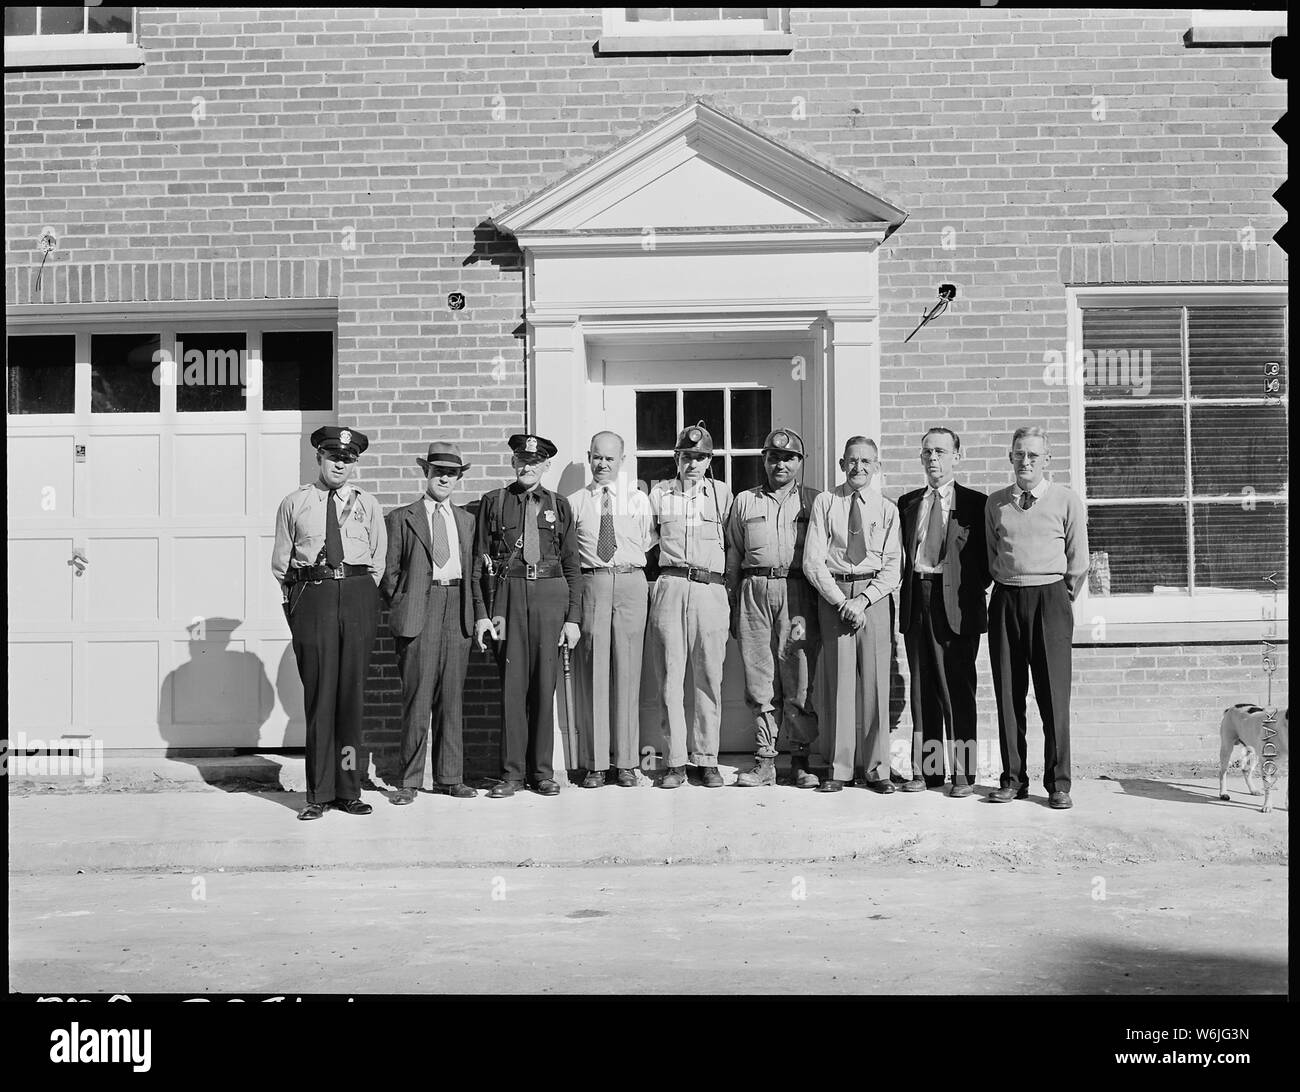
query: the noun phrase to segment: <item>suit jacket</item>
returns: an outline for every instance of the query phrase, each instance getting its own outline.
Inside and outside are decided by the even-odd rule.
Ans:
[[[947,528],[942,585],[944,606],[949,625],[956,634],[974,635],[987,631],[987,608],[986,591],[991,582],[986,548],[985,507],[987,495],[954,482],[954,501]],[[898,501],[903,552],[903,567],[900,608],[900,628],[904,633],[909,629],[913,619],[912,584],[915,563],[917,523],[921,503],[927,487],[905,493]]]
[[[423,631],[432,576],[432,546],[424,501],[422,497],[411,504],[391,510],[385,517],[388,539],[385,571],[380,586],[381,595],[390,606],[389,628],[393,635],[399,637],[416,637]],[[474,633],[474,611],[471,585],[475,526],[474,518],[463,507],[453,504],[452,510],[459,539],[462,578],[460,588],[462,635],[469,638]]]

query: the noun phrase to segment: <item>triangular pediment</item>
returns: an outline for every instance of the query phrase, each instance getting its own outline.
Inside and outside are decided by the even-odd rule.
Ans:
[[[497,226],[522,240],[572,233],[620,234],[673,229],[726,232],[741,229],[867,229],[884,238],[904,221],[907,213],[826,165],[783,144],[698,99],[492,220]]]

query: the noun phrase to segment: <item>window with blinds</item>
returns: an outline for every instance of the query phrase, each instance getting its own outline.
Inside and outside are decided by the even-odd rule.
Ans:
[[[1285,587],[1287,551],[1287,355],[1285,306],[1214,304],[1180,306],[1084,307],[1081,314],[1082,341],[1074,376],[1083,397],[1083,473],[1093,565],[1089,583],[1091,595],[1201,597],[1248,592],[1271,594],[1270,573],[1279,587]]]

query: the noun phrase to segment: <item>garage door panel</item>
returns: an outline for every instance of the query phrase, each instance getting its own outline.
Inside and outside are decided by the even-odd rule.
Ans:
[[[72,693],[73,647],[71,642],[20,642],[10,641],[8,649],[9,690],[8,709],[10,739],[19,730],[31,734],[37,731],[52,735],[72,730]]]
[[[87,642],[86,655],[86,684],[90,698],[87,704],[87,727],[109,747],[140,746],[158,746],[160,739],[158,724],[159,696],[159,654],[157,641],[104,640]]]
[[[257,552],[254,562],[253,599],[250,605],[250,618],[256,620],[259,625],[276,628],[288,636],[289,628],[281,608],[282,596],[279,586],[271,572],[271,559],[274,543],[274,536],[269,534],[258,538],[256,548]]]
[[[8,516],[11,520],[54,517],[69,518],[74,515],[74,461],[75,435],[69,433],[41,436],[9,436],[7,446],[7,461]]]
[[[159,617],[159,591],[158,587],[159,545],[157,538],[134,537],[130,538],[98,538],[89,540],[90,566],[87,575],[88,619],[93,622],[121,620],[140,621],[156,621]]]
[[[261,449],[261,494],[259,512],[264,513],[268,523],[273,520],[276,508],[284,497],[302,484],[315,480],[318,474],[314,453],[303,434],[295,432],[286,434],[263,434],[260,439]]]
[[[90,472],[87,507],[90,516],[102,518],[133,518],[159,515],[160,437],[156,434],[102,435],[92,438],[88,445],[87,462]]]
[[[243,434],[179,434],[173,437],[173,505],[177,516],[242,516],[246,514],[248,486],[247,437]]]
[[[274,689],[274,704],[261,732],[261,745],[265,747],[300,747],[305,745],[305,711],[303,691],[291,640],[266,639],[261,642],[262,658]]]
[[[47,624],[71,623],[73,609],[73,582],[75,578],[69,562],[72,556],[73,542],[71,538],[52,538],[30,539],[9,539],[8,546],[8,616],[10,624],[32,622]]]
[[[177,536],[173,541],[172,591],[173,617],[187,621],[198,617],[209,618],[217,617],[244,621],[246,605],[245,539],[242,535],[225,537],[205,536]]]
[[[257,746],[260,726],[273,709],[274,697],[266,668],[257,654],[248,651],[243,640],[230,640],[229,635],[209,630],[207,641],[176,642],[172,651],[178,666],[170,673],[171,721],[178,726],[217,724],[229,726],[222,734],[223,744],[230,746]]]

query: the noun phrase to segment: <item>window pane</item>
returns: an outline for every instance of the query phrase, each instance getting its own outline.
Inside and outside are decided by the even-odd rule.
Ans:
[[[160,359],[160,336],[156,333],[131,333],[127,334],[93,334],[91,338],[91,412],[107,413],[128,412],[157,412],[160,408],[160,388],[154,371]]]
[[[85,7],[42,7],[40,30],[41,34],[66,34],[83,32],[85,20]]]
[[[732,469],[733,479],[730,483],[735,494],[766,482],[766,474],[762,465],[762,456],[756,455],[740,455],[732,457]]]
[[[647,493],[657,482],[670,480],[676,476],[676,466],[674,461],[671,457],[659,456],[638,457],[636,461],[636,470],[638,482],[643,483]]]
[[[1188,555],[1186,529],[1186,509],[1184,505],[1088,505],[1088,533],[1094,578],[1102,587],[1093,586],[1093,594],[1105,594],[1107,584],[1111,595],[1138,594],[1188,594]]]
[[[22,335],[7,337],[7,410],[12,414],[51,413],[73,413],[75,408],[75,335]]]
[[[333,406],[334,379],[333,374],[333,333],[329,331],[268,332],[262,337],[263,387],[263,406],[265,410],[330,410]]]
[[[720,18],[721,8],[691,8],[671,8],[673,22],[688,21],[716,20]]]
[[[703,421],[712,438],[715,447],[724,447],[727,443],[724,434],[724,391],[720,390],[685,390],[684,395],[683,427],[689,427],[699,421]]]
[[[1196,545],[1196,575],[1197,595],[1217,589],[1238,589],[1270,594],[1273,586],[1265,579],[1272,573],[1278,588],[1286,589],[1287,534],[1285,505],[1280,502],[1256,502],[1249,509],[1241,504],[1195,504],[1194,509],[1194,530]]]
[[[626,22],[667,22],[671,16],[671,9],[665,8],[628,8],[626,12]]]
[[[730,393],[732,434],[729,446],[736,449],[759,448],[771,428],[771,389],[757,390],[737,390]]]
[[[671,449],[675,445],[677,433],[676,410],[676,391],[635,391],[636,432],[633,446],[639,449]]]
[[[1095,308],[1082,310],[1082,349],[1090,353],[1073,362],[1074,368],[1083,372],[1075,381],[1081,382],[1084,399],[1138,397],[1183,398],[1181,312],[1180,308]]]
[[[88,29],[90,33],[130,33],[132,26],[132,18],[133,8],[125,7],[89,7],[88,12]]]
[[[4,32],[6,36],[35,35],[37,26],[36,14],[38,9],[30,7],[5,7],[5,27]]]
[[[728,479],[725,456],[720,455],[715,455],[712,459],[710,464],[712,476],[717,480],[726,482]]]
[[[1197,495],[1218,495],[1249,496],[1244,490],[1250,489],[1259,494],[1284,492],[1287,480],[1288,446],[1286,415],[1283,406],[1237,405],[1233,406],[1192,406],[1191,411],[1193,492]]]
[[[1176,406],[1107,406],[1086,406],[1084,421],[1085,459],[1087,490],[1090,499],[1131,498],[1146,496],[1183,496],[1186,492],[1184,454],[1183,410]]]
[[[1189,368],[1192,396],[1197,397],[1262,397],[1266,393],[1264,385],[1267,378],[1281,378],[1279,386],[1284,391],[1286,374],[1285,307],[1190,307],[1188,311]],[[1279,365],[1276,377],[1265,368],[1270,362]]]
[[[179,412],[242,411],[246,408],[245,394],[247,359],[246,335],[242,332],[229,333],[178,333],[176,374],[177,378],[177,408]]]

